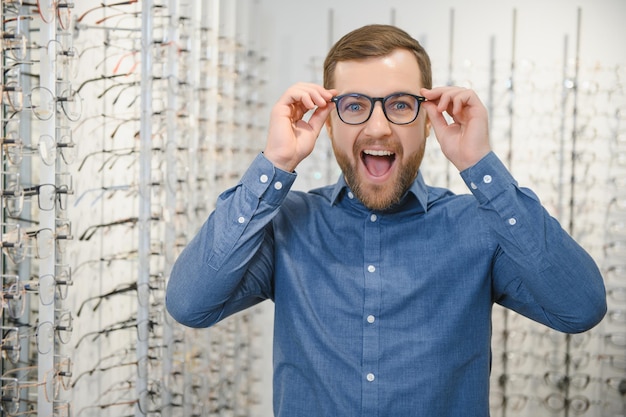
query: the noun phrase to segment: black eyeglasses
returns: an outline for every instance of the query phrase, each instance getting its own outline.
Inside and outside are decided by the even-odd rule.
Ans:
[[[383,112],[388,120],[392,123],[399,125],[410,124],[417,118],[421,103],[427,100],[425,97],[407,93],[396,93],[383,97],[370,97],[366,95],[357,93],[351,93],[337,96],[331,99],[336,105],[337,111],[340,119],[346,124],[355,125],[365,123],[371,116],[376,102],[381,101]]]

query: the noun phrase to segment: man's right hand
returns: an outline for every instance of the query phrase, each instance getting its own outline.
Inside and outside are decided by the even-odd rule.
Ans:
[[[267,143],[264,152],[265,157],[278,168],[290,172],[294,171],[298,164],[312,152],[318,136],[330,112],[334,107],[331,98],[336,94],[336,90],[328,90],[319,85],[310,83],[298,83],[287,89],[274,106],[271,112]],[[303,116],[308,112],[315,109],[308,121],[303,120]]]

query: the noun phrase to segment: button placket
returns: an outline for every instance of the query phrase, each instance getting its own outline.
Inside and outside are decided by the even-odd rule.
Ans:
[[[382,260],[381,249],[381,215],[370,212],[364,215],[363,256],[364,263],[363,267],[364,275],[363,280],[364,288],[363,309],[365,313],[362,320],[363,331],[362,346],[363,355],[362,360],[362,412],[366,415],[373,413],[378,408],[378,388],[380,384],[376,383],[379,370],[380,350],[380,327],[378,319],[381,307],[382,285],[381,264]]]

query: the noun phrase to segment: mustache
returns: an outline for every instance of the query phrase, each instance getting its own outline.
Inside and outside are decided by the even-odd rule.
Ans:
[[[403,149],[402,145],[398,142],[387,139],[384,140],[367,138],[366,139],[356,140],[353,145],[353,153],[356,155],[360,155],[361,152],[366,149],[370,149],[374,148],[379,149],[384,149],[394,153],[397,156],[403,154]]]

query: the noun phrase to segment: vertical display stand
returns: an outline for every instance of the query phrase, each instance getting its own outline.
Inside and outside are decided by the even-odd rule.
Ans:
[[[56,138],[57,106],[57,97],[60,92],[56,87],[56,81],[55,57],[51,52],[50,46],[56,39],[56,13],[51,13],[52,19],[48,22],[43,22],[40,27],[40,36],[41,44],[48,46],[40,52],[41,59],[39,64],[40,72],[39,80],[40,86],[53,92],[53,101],[50,105],[52,114],[49,119],[39,121],[39,134],[41,138],[45,135]],[[37,332],[37,344],[50,343],[51,349],[47,352],[39,351],[38,360],[38,381],[46,381],[46,374],[50,375],[54,372],[55,338],[56,328],[55,313],[55,303],[44,305],[39,296],[39,326]],[[56,241],[56,233],[55,210],[47,211],[39,210],[39,228],[54,230],[52,242],[46,242],[52,246],[51,256],[39,260],[39,276],[51,275],[55,277]],[[51,415],[53,410],[53,401],[46,396],[46,384],[38,386],[37,407],[38,415]],[[39,164],[39,184],[56,184],[55,165]],[[41,323],[54,323],[52,334],[46,334],[41,331]],[[51,338],[46,342],[41,338]]]
[[[142,75],[140,83],[141,95],[140,129],[139,134],[140,144],[138,230],[138,273],[137,280],[138,298],[141,293],[141,289],[150,285],[151,223],[151,190],[152,118],[152,76],[153,26],[153,20],[152,16],[153,6],[153,0],[142,0],[141,39],[141,71]],[[138,399],[135,417],[146,417],[146,411],[141,405],[147,403],[148,398],[148,372],[146,359],[149,354],[149,342],[147,338],[137,337],[136,348],[137,368],[136,394]],[[150,303],[137,302],[137,336],[149,334],[150,318]]]

